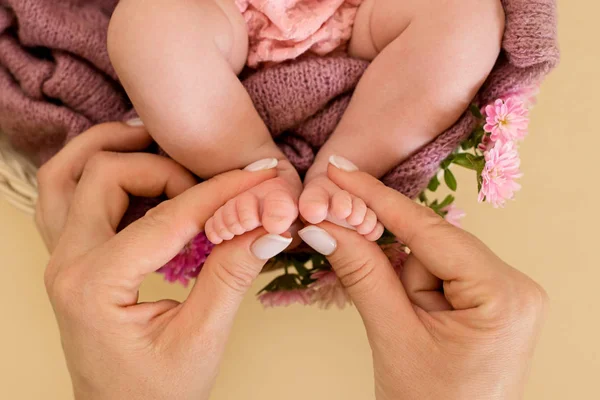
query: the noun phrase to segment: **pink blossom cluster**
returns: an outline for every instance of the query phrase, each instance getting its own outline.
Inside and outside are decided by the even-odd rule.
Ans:
[[[196,278],[214,245],[205,237],[204,233],[200,233],[191,241],[171,260],[167,264],[160,268],[157,272],[164,274],[165,280],[172,282],[179,282],[187,287],[190,279]]]
[[[529,108],[533,103],[537,89],[536,85],[516,90],[490,104],[484,108],[485,120],[484,130],[486,134],[478,148],[484,154],[485,166],[481,174],[481,188],[478,199],[480,202],[487,201],[495,207],[503,207],[507,201],[513,198],[515,192],[519,190],[521,186],[515,181],[523,175],[520,171],[520,160],[518,152],[518,143],[524,139],[528,132],[529,116],[528,118]]]

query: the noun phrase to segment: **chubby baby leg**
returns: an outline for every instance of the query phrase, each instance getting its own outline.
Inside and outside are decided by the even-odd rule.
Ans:
[[[271,233],[284,233],[297,217],[297,200],[302,188],[300,179],[273,141],[269,132],[253,106],[250,98],[237,77],[246,62],[248,42],[245,22],[233,0],[121,0],[112,17],[108,35],[109,54],[121,81],[146,127],[155,140],[170,156],[202,178],[208,178],[228,170],[244,167],[259,159],[277,159],[280,169],[279,177],[264,183],[235,201],[239,210],[245,211],[244,222],[228,213],[229,228],[222,219],[212,221],[206,232],[213,241],[218,242],[262,225]]]
[[[305,179],[305,189],[299,203],[301,216],[314,223],[330,214],[332,201],[341,190],[326,178],[327,162],[332,155],[342,156],[354,163],[362,170],[379,177],[421,148],[454,123],[465,110],[493,67],[499,53],[504,26],[504,14],[500,0],[450,0],[446,1],[428,0],[421,1],[365,0],[358,12],[349,49],[351,55],[373,61],[359,83],[347,111],[328,142],[322,147]],[[325,186],[329,195],[324,195]]]

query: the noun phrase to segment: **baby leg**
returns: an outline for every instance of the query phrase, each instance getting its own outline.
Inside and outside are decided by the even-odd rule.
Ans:
[[[305,188],[299,203],[300,213],[308,222],[317,223],[331,213],[332,200],[341,190],[326,178],[327,161],[331,155],[339,155],[351,160],[362,170],[379,177],[421,148],[454,123],[465,110],[493,67],[499,53],[504,24],[504,15],[500,0],[427,0],[421,1],[365,0],[358,12],[349,49],[351,55],[373,61],[360,81],[350,104],[338,127],[320,151],[305,180]],[[350,214],[352,210],[337,211],[341,216]],[[359,221],[349,221],[352,225]]]
[[[245,21],[232,0],[121,0],[112,18],[108,38],[111,59],[122,83],[151,135],[170,156],[202,178],[209,178],[220,173],[245,166],[256,160],[269,158],[279,160],[280,173],[278,178],[260,185],[232,202],[237,206],[226,213],[219,212],[207,227],[207,233],[213,241],[218,242],[262,225],[271,233],[284,233],[297,217],[297,201],[302,187],[299,177],[273,141],[237,76],[245,64],[247,52],[247,35]]]

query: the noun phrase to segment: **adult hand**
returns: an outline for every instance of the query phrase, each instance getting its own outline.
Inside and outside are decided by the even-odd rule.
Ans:
[[[328,175],[337,185],[364,200],[386,227],[412,250],[405,264],[400,281],[384,253],[374,244],[352,231],[327,223],[300,231],[303,240],[326,255],[355,304],[363,319],[373,353],[376,395],[378,399],[513,399],[522,397],[527,371],[539,331],[547,298],[543,289],[528,277],[505,263],[474,236],[449,224],[430,210],[417,204],[364,173],[344,171],[330,165]]]
[[[36,221],[52,254],[45,276],[46,287],[57,317],[66,359],[77,399],[206,399],[212,386],[233,320],[243,296],[269,257],[284,249],[291,239],[267,234],[260,229],[216,247],[206,262],[188,298],[182,303],[169,300],[138,304],[138,290],[145,276],[161,267],[180,251],[203,227],[206,220],[230,198],[277,174],[274,170],[230,172],[198,185],[192,175],[172,160],[144,153],[115,153],[111,151],[134,151],[145,147],[151,140],[143,128],[111,123],[95,127],[74,140],[39,172],[40,196]],[[164,193],[171,198],[119,233],[116,229],[128,205],[129,195],[153,197]]]

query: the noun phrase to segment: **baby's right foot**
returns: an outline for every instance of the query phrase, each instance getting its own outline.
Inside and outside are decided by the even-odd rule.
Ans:
[[[223,206],[206,222],[205,229],[206,236],[212,243],[217,244],[248,232],[262,226],[271,234],[281,234],[287,231],[298,216],[298,199],[302,190],[302,183],[294,167],[286,160],[278,160],[274,158],[259,161],[246,168],[251,168],[259,163],[277,166],[278,176],[262,183],[230,200]]]

